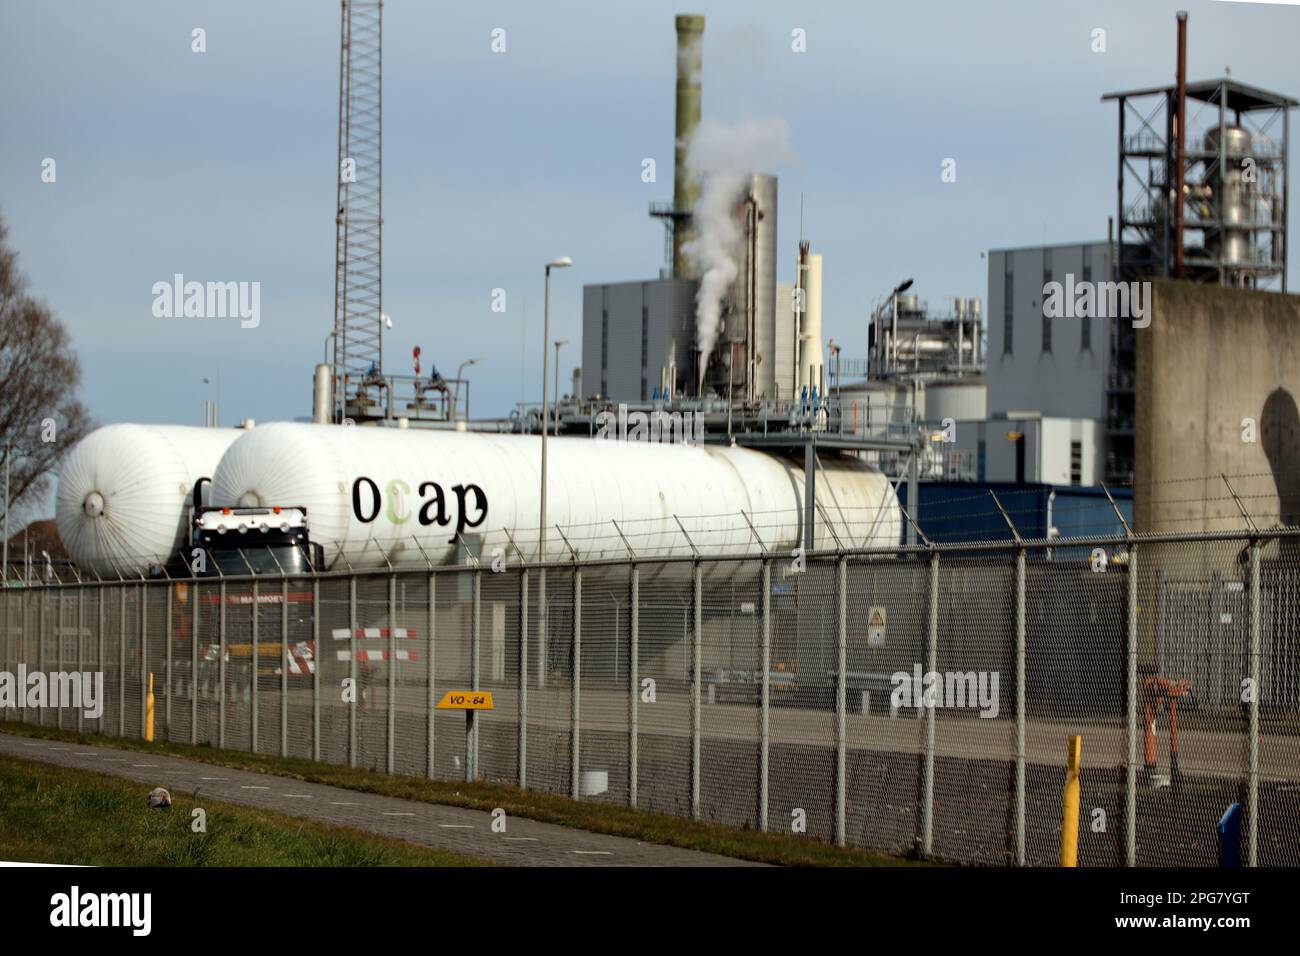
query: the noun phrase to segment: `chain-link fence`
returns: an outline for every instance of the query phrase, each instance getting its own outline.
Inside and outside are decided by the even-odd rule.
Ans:
[[[0,717],[134,739],[144,736],[151,685],[156,739],[292,756],[438,779],[482,779],[753,829],[790,832],[847,845],[973,863],[1051,865],[1058,859],[1067,739],[1081,735],[1083,759],[1079,852],[1082,865],[1213,865],[1218,861],[1217,822],[1234,802],[1244,807],[1242,858],[1255,865],[1300,865],[1300,537],[1281,531],[1253,535],[1198,534],[924,546],[891,550],[484,566],[346,574],[15,586],[0,591],[0,652],[12,689]],[[491,690],[495,709],[468,714],[435,706],[453,690]],[[73,700],[72,674],[102,674],[103,686]]]

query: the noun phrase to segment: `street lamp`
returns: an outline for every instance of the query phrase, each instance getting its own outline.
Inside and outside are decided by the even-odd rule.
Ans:
[[[454,408],[459,409],[459,393],[462,375],[464,368],[475,365],[482,360],[479,358],[473,358],[461,363],[457,370],[456,381],[456,391],[454,401]],[[466,418],[468,417],[466,407]]]
[[[898,285],[891,294],[892,308],[891,353],[891,366],[896,368],[897,364],[897,317],[898,313],[897,304],[898,295],[912,286],[914,279],[908,278]]]
[[[555,408],[555,413],[554,432],[558,437],[558,400],[559,366],[559,354],[562,346],[569,344],[569,340],[559,340],[553,343],[556,351],[555,362],[555,370],[554,397],[553,404]]]
[[[890,341],[889,358],[891,369],[896,366],[897,360],[897,296],[913,285],[913,279],[908,278],[893,289],[886,300],[886,304],[892,305],[892,320]],[[883,373],[883,351],[879,333],[875,337],[878,356],[876,372],[878,378]],[[875,319],[878,330],[879,326],[879,310],[877,310]]]
[[[551,270],[573,266],[569,256],[561,256],[545,264],[544,303],[543,360],[542,396],[543,400],[540,491],[540,518],[538,560],[544,562],[547,524],[547,439],[549,411],[548,402],[548,375],[549,363],[546,349],[549,338],[549,286]],[[546,673],[546,573],[544,563],[539,574],[539,650],[538,687],[545,687]]]
[[[216,374],[216,401],[212,408],[213,414],[211,424],[212,427],[219,427],[220,408],[221,400],[221,390],[220,369],[218,366]],[[201,383],[211,386],[212,382],[209,378],[203,378]],[[209,422],[205,421],[205,426],[208,426]]]
[[[835,388],[836,399],[838,400],[840,396],[840,368],[839,359],[841,347],[835,344],[832,338],[828,343],[828,350],[832,356],[834,372]]]

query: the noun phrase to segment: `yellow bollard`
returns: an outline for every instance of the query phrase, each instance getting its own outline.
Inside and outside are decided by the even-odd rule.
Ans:
[[[1080,790],[1081,736],[1072,736],[1069,742],[1065,784],[1063,800],[1063,819],[1060,852],[1060,865],[1064,867],[1077,867]]]
[[[152,744],[153,738],[153,671],[149,671],[149,691],[144,698],[144,738]]]

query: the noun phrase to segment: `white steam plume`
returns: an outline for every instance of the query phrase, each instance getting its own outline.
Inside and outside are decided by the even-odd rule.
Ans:
[[[687,167],[699,187],[692,213],[693,238],[683,245],[683,253],[701,275],[696,298],[696,335],[700,354],[700,384],[720,331],[723,298],[738,275],[742,240],[742,222],[735,211],[750,174],[775,166],[796,161],[784,119],[777,118],[728,124],[709,119],[702,122],[688,147]]]

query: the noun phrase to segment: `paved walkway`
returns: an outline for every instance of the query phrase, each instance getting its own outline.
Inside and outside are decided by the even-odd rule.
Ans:
[[[149,789],[156,786],[234,804],[264,808],[295,816],[371,832],[442,850],[453,851],[505,864],[528,866],[752,866],[756,864],[711,854],[605,835],[514,817],[508,818],[506,833],[492,832],[490,813],[389,797],[145,753],[0,734],[0,754],[128,778],[141,783],[141,807]]]

